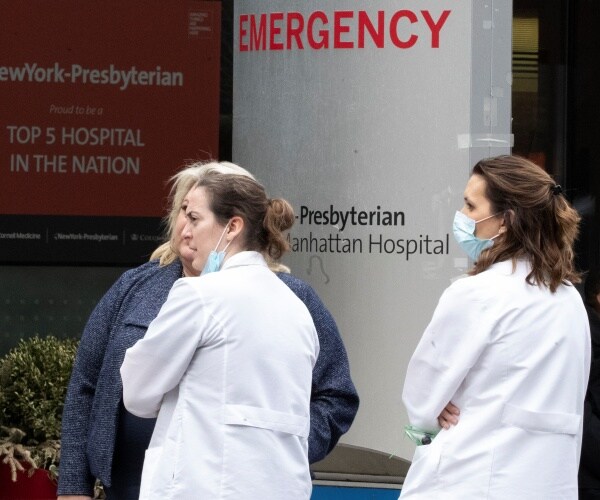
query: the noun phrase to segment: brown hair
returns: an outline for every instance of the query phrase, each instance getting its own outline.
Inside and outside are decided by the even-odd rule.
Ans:
[[[518,258],[527,258],[533,267],[527,278],[527,283],[547,286],[553,293],[561,283],[577,283],[581,281],[579,273],[574,269],[574,255],[573,246],[577,237],[580,218],[576,210],[571,207],[563,195],[562,190],[544,170],[529,160],[516,156],[505,155],[481,160],[473,167],[472,174],[481,176],[486,181],[486,196],[492,204],[492,213],[503,215],[506,231],[495,239],[493,246],[483,251],[470,274],[477,274],[487,269],[494,263],[510,259],[515,263]]]
[[[169,196],[169,206],[168,211],[163,221],[167,241],[154,250],[149,260],[160,259],[160,265],[162,266],[170,264],[178,258],[177,251],[174,245],[174,231],[179,212],[182,206],[184,198],[187,194],[200,180],[205,175],[209,173],[214,172],[225,174],[233,174],[253,177],[247,170],[233,163],[212,161],[206,162],[200,161],[189,164],[169,179],[171,186]]]
[[[210,208],[220,223],[224,225],[234,216],[240,216],[244,221],[244,229],[242,234],[246,248],[264,253],[274,260],[278,260],[289,248],[289,244],[282,232],[291,228],[295,220],[293,209],[287,201],[281,198],[273,199],[268,199],[264,187],[255,180],[244,176],[214,173],[208,173],[198,182],[198,186],[206,188],[210,201]]]

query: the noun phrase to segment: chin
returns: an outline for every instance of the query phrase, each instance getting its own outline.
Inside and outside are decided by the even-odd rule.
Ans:
[[[180,259],[190,265],[193,261],[196,253],[187,247],[183,249],[180,249],[179,254]]]

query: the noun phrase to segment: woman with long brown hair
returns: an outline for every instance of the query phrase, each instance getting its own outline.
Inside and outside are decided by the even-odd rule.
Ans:
[[[513,155],[484,159],[476,164],[465,189],[463,209],[455,215],[454,231],[458,244],[475,262],[469,276],[454,282],[443,294],[431,320],[409,364],[403,394],[411,425],[408,430],[419,445],[402,490],[402,500],[419,498],[462,499],[552,499],[577,498],[577,473],[581,444],[583,404],[590,363],[589,325],[581,297],[572,284],[581,280],[573,265],[573,246],[578,230],[579,216],[564,197],[561,187],[543,170],[528,160]]]

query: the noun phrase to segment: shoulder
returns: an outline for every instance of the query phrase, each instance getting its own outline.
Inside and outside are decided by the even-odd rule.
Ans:
[[[120,292],[120,298],[122,313],[127,322],[147,326],[158,313],[160,308],[166,300],[174,284],[181,275],[181,264],[177,262],[161,267],[157,261],[152,261],[127,272],[123,275],[124,282]]]
[[[276,274],[278,278],[282,280],[288,287],[293,288],[301,289],[310,288],[310,285],[293,275],[289,273],[283,272],[278,272],[274,274]]]
[[[141,276],[154,272],[158,267],[158,260],[154,260],[145,263],[137,267],[128,270],[122,274],[121,278],[125,281],[135,281]]]
[[[276,273],[280,280],[284,282],[297,298],[302,301],[312,317],[317,329],[320,339],[324,329],[329,329],[337,331],[337,327],[334,319],[331,313],[322,301],[314,289],[309,284],[298,278],[288,273]]]
[[[472,309],[477,308],[490,306],[498,303],[498,298],[511,296],[510,288],[521,278],[516,278],[504,265],[499,269],[493,266],[492,267],[476,275],[462,277],[453,282],[450,286],[445,289],[439,301],[440,305],[453,307],[461,304]],[[525,283],[524,275],[521,280]]]
[[[475,275],[462,277],[453,282],[447,290],[450,293],[465,294],[463,293],[475,294],[484,299],[487,293],[496,295],[499,288],[511,287],[524,285],[527,274],[525,267],[517,265],[513,267],[512,261],[505,261],[494,264],[484,271]]]
[[[126,285],[132,286],[145,283],[159,283],[163,282],[168,283],[169,289],[175,280],[180,276],[181,270],[181,266],[179,262],[174,262],[165,266],[160,266],[158,260],[153,260],[142,265],[127,271],[122,275],[120,280]]]
[[[287,285],[301,300],[305,301],[316,301],[321,302],[317,295],[313,288],[307,283],[293,275],[289,273],[278,272],[276,273],[277,277]]]
[[[472,296],[470,295],[478,296],[482,289],[490,287],[493,280],[491,276],[485,272],[472,276],[464,276],[457,279],[445,290],[443,296]]]
[[[181,266],[179,261],[166,266],[160,266],[158,261],[154,260],[137,267],[129,270],[122,274],[105,296],[106,299],[115,303],[123,304],[128,303],[127,307],[133,307],[132,302],[145,301],[161,300],[161,297],[166,296],[181,272]]]

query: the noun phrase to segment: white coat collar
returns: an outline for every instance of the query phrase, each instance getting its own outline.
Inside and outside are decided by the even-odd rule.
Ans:
[[[451,279],[452,283],[465,278],[475,278],[476,276],[483,275],[489,276],[489,273],[495,273],[500,275],[509,276],[515,274],[526,276],[531,272],[531,265],[529,260],[525,259],[516,259],[516,265],[513,266],[513,259],[508,259],[508,260],[497,262],[491,265],[484,271],[475,275],[462,274]]]
[[[268,267],[264,257],[261,253],[254,251],[243,251],[235,254],[230,257],[226,258],[221,269],[222,270],[235,267],[253,265],[258,265]]]
[[[516,262],[514,265],[512,259],[510,259],[492,264],[488,269],[488,270],[496,272],[500,274],[508,275],[515,274],[522,274],[527,275],[531,270],[531,265],[529,260],[520,258],[516,260]]]

